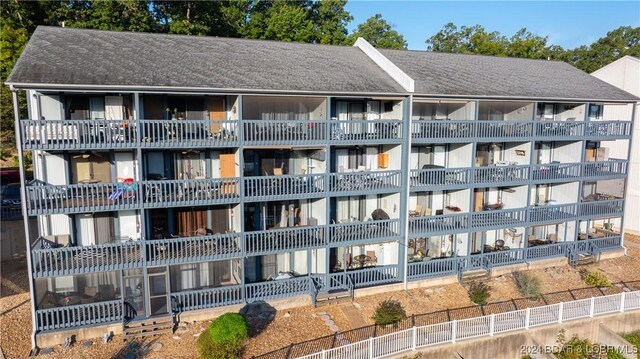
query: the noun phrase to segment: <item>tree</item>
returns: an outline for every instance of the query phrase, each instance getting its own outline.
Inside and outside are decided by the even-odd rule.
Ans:
[[[469,27],[463,26],[458,30],[457,26],[452,23],[447,23],[444,28],[430,38],[426,40],[428,51],[455,53],[484,54],[484,55],[505,56],[507,52],[508,41],[496,31],[488,33],[482,26],[476,25]]]
[[[387,21],[383,19],[381,14],[377,14],[368,19],[363,23],[358,25],[356,30],[349,36],[349,42],[352,43],[360,36],[377,48],[398,49],[407,49],[407,43],[403,36],[396,31],[392,29],[392,27]]]
[[[628,55],[636,57],[640,57],[640,27],[622,26],[612,31],[608,32],[606,36],[597,40],[589,46],[581,46],[572,50],[568,50],[563,59],[569,63],[581,69],[586,72],[590,73],[624,56]]]
[[[148,32],[157,30],[149,8],[149,1],[125,0],[96,0],[90,1],[84,0],[82,1],[68,1],[52,2],[54,5],[47,9],[48,13],[46,20],[49,23],[58,26],[64,25],[66,27],[121,31],[131,31]]]
[[[344,8],[348,0],[326,0],[315,2],[312,6],[312,18],[315,28],[315,34],[314,38],[315,42],[322,44],[327,44],[342,45],[347,44],[347,35],[348,33],[347,26],[354,18]]]

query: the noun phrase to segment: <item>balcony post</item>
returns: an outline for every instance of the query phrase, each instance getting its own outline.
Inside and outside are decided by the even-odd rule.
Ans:
[[[19,107],[19,100],[17,90],[10,85],[12,97],[14,116],[14,127],[18,159],[19,163],[20,187],[21,209],[23,217],[23,221],[25,234],[26,248],[28,252],[27,259],[27,263],[29,279],[29,289],[31,305],[32,332],[31,339],[31,348],[34,349],[37,347],[36,334],[37,323],[33,271],[33,265],[32,260],[30,238],[31,238],[27,208],[26,189],[26,179],[23,155],[24,155],[22,144]]]
[[[325,222],[323,232],[325,247],[325,254],[324,258],[325,266],[324,282],[326,286],[330,287],[330,274],[331,270],[330,265],[330,256],[331,251],[328,246],[331,241],[331,236],[329,224],[333,214],[331,206],[331,190],[332,190],[330,181],[333,170],[331,166],[332,162],[332,148],[330,144],[332,139],[331,129],[332,113],[331,96],[326,96],[326,110],[325,127],[326,135],[325,149],[326,153],[325,160],[326,166],[323,178],[324,182],[325,200]],[[343,258],[344,267],[346,271],[346,263]],[[316,258],[316,262],[320,260],[320,258]],[[316,251],[316,256],[318,255],[319,251]]]
[[[244,99],[243,95],[238,95],[237,101],[238,131],[239,145],[238,149],[239,153],[238,158],[238,171],[240,172],[238,175],[239,180],[238,187],[240,200],[239,207],[240,225],[241,227],[239,232],[240,250],[240,262],[241,294],[243,303],[247,303],[246,295],[247,291],[245,279],[246,277],[245,269],[247,257],[246,244],[247,239],[244,230],[245,193],[244,166],[244,142],[245,144],[243,111]]]
[[[634,143],[633,138],[634,124],[634,120],[636,115],[636,109],[637,105],[633,104],[631,114],[630,131],[630,135],[629,144],[627,150],[627,167],[625,173],[625,177],[623,193],[624,195],[623,214],[621,218],[620,231],[621,235],[621,239],[620,246],[624,248],[626,256],[627,250],[624,246],[624,236],[625,214],[630,213],[624,209],[628,208],[630,201],[627,201],[629,186],[629,169],[632,165],[631,160],[632,151]],[[636,144],[636,146],[640,145],[640,144]]]
[[[399,261],[399,270],[398,277],[403,277],[404,289],[406,290],[408,286],[408,257],[406,254],[406,249],[408,245],[408,203],[410,187],[410,181],[409,164],[411,149],[411,117],[412,111],[413,95],[410,95],[403,100],[402,138],[401,146],[409,146],[406,148],[402,148],[401,155],[401,177],[402,181],[400,186],[401,190],[400,195],[400,210],[399,214],[400,220],[399,226],[400,238],[397,240],[400,241],[398,249]]]

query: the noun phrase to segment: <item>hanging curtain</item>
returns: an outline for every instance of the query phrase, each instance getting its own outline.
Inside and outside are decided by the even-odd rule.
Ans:
[[[114,221],[112,213],[97,213],[93,216],[95,223],[94,222],[95,234],[95,238],[96,244],[105,244],[111,242],[114,238]]]
[[[77,223],[77,227],[79,230],[78,237],[78,241],[81,246],[96,245],[95,237],[95,233],[94,220],[92,215],[78,214],[76,217]]]
[[[198,228],[207,228],[207,210],[184,209],[180,209],[177,211],[177,215],[178,231],[180,236],[193,236]]]

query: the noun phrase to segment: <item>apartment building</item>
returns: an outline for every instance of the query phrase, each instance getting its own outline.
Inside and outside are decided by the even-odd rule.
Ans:
[[[560,62],[375,49],[361,39],[352,47],[344,47],[249,40],[38,27],[7,81],[13,90],[26,90],[29,117],[15,119],[19,151],[32,151],[35,180],[23,186],[24,215],[38,218],[38,233],[28,232],[34,336],[57,331],[117,323],[266,300],[303,296],[314,300],[330,291],[352,292],[361,288],[490,271],[497,267],[564,257],[575,266],[581,258],[621,252],[628,154],[612,158],[606,149],[613,143],[630,146],[635,97]],[[603,109],[610,104],[622,108],[619,119],[603,121]]]

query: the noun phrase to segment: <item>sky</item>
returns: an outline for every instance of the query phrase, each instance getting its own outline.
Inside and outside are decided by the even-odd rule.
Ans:
[[[640,27],[640,1],[499,1],[375,1],[349,0],[345,7],[355,19],[348,25],[350,31],[376,13],[380,13],[386,21],[392,24],[394,29],[403,35],[408,43],[408,48],[412,50],[426,50],[425,40],[440,31],[446,23],[451,22],[458,26],[481,24],[488,32],[497,31],[509,38],[523,27],[537,35],[549,37],[548,44],[560,45],[564,48],[574,48],[581,45],[589,45],[608,32],[621,26]]]

